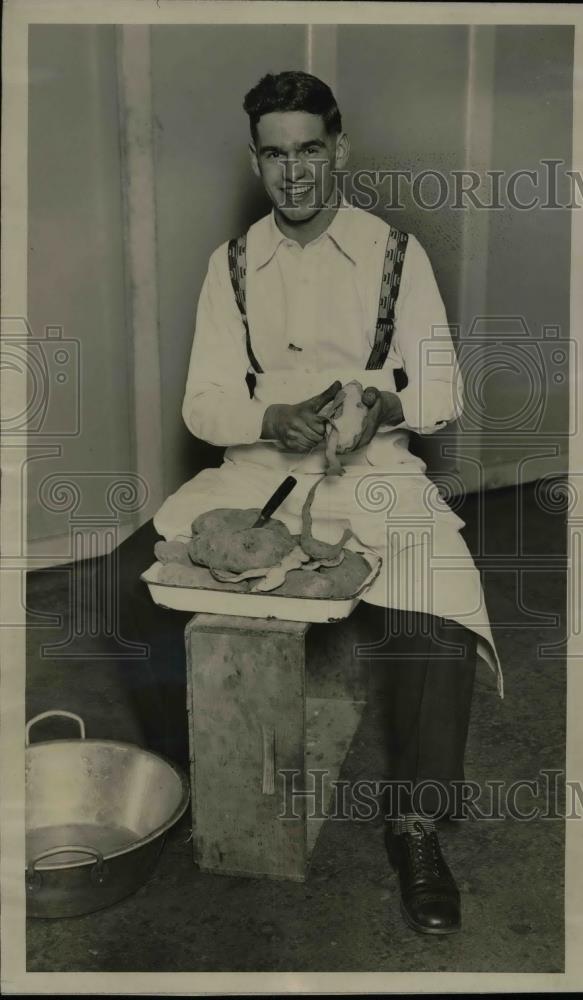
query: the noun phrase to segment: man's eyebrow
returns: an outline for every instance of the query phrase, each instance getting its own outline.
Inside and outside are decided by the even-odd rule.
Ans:
[[[316,146],[320,148],[325,148],[325,143],[320,138],[314,138],[298,144],[298,149],[303,150],[312,146]],[[271,152],[281,152],[280,147],[273,145],[260,145],[260,153]]]

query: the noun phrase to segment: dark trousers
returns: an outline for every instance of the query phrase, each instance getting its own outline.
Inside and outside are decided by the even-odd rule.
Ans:
[[[184,629],[194,614],[163,608],[153,602],[146,584],[139,577],[155,561],[154,544],[160,539],[150,519],[120,545],[108,558],[112,563],[110,579],[117,581],[114,585],[119,606],[118,621],[122,639],[146,646],[146,654],[139,658],[126,659],[124,666],[135,713],[141,728],[143,744],[148,748],[169,758],[184,767],[188,767],[188,725],[186,705],[186,674]]]
[[[385,805],[387,813],[395,816],[404,811],[413,811],[438,818],[457,814],[460,798],[460,784],[464,779],[464,755],[468,732],[476,666],[477,635],[456,622],[425,614],[368,606],[365,611],[368,625],[371,684],[381,714],[388,774],[394,784],[388,787]]]
[[[383,718],[387,775],[395,784],[388,789],[387,809],[408,810],[412,807],[431,815],[453,812],[453,783],[464,780],[463,760],[468,729],[476,663],[476,635],[457,623],[432,616],[364,605],[360,612],[365,616],[372,685]],[[147,645],[148,655],[142,659],[127,661],[136,710],[145,745],[185,766],[188,760],[188,740],[184,630],[193,613],[164,609],[154,603],[139,576],[154,560],[153,548],[158,536],[150,520],[120,545],[111,556],[113,579],[117,579],[120,630],[123,639]]]

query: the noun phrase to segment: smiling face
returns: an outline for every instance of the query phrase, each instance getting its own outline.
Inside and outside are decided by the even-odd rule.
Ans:
[[[334,171],[343,167],[348,155],[348,141],[345,134],[330,135],[321,116],[301,111],[283,111],[265,114],[258,121],[256,140],[250,146],[253,169],[262,182],[267,193],[276,210],[289,225],[300,225],[313,219],[329,201],[334,190]]]

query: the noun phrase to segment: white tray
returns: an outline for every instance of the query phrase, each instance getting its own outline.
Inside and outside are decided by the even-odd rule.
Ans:
[[[139,578],[147,584],[151,596],[156,604],[175,610],[224,614],[255,618],[272,618],[287,621],[298,621],[316,623],[337,621],[348,617],[377,577],[383,561],[379,555],[363,546],[351,549],[362,555],[371,566],[371,571],[358,590],[352,597],[345,599],[317,598],[300,598],[283,595],[278,596],[267,593],[240,593],[222,590],[211,590],[204,587],[187,587],[157,582],[162,563],[154,562]]]

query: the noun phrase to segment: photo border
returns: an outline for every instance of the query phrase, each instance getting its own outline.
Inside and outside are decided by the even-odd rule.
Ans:
[[[566,822],[565,973],[537,974],[416,972],[402,973],[221,973],[26,973],[23,811],[24,798],[25,654],[24,614],[16,575],[3,569],[0,575],[0,604],[4,618],[21,626],[0,628],[0,651],[3,668],[0,679],[0,784],[2,803],[0,832],[1,934],[2,991],[7,995],[38,994],[105,994],[156,993],[170,995],[220,994],[443,992],[572,992],[583,984],[583,951],[580,932],[583,921],[583,825]],[[2,315],[27,316],[27,32],[29,23],[192,24],[196,23],[433,24],[566,24],[575,26],[573,117],[573,167],[583,166],[583,10],[581,4],[358,3],[224,2],[220,0],[7,0],[4,7],[2,209]],[[578,722],[583,698],[581,670],[583,639],[570,635],[568,653],[567,779],[574,781],[583,773],[583,729]],[[20,533],[21,511],[26,502],[20,482],[23,442],[2,442],[2,494],[1,527],[2,552],[8,552],[15,526]],[[571,257],[571,336],[581,342],[583,326],[583,213],[573,210]],[[26,397],[26,376],[2,371],[2,402],[11,413]],[[583,435],[580,428],[570,442],[569,475],[583,468]],[[583,397],[583,371],[569,371],[570,406]],[[571,525],[583,517],[583,496],[579,496],[569,519]]]

